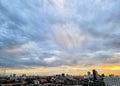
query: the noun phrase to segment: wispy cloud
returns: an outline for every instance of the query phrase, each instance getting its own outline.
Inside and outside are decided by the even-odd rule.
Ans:
[[[90,65],[107,64],[111,64],[120,65],[118,52],[120,52],[119,48],[120,40],[119,42],[120,36],[120,24],[119,26],[120,20],[120,0],[86,0],[82,1],[78,0],[37,0],[38,1],[30,0],[10,0],[12,1],[6,0],[1,0],[0,3],[0,61],[1,65],[6,65],[11,68],[33,67],[40,66],[49,67],[65,65],[71,66],[76,65],[80,65],[84,67]]]
[[[56,25],[52,27],[53,33],[53,37],[57,44],[58,43],[61,47],[70,49],[71,48],[80,48],[81,47],[83,43],[85,43],[86,40],[87,42],[88,34],[83,32],[82,32],[78,26],[74,24],[54,24]]]

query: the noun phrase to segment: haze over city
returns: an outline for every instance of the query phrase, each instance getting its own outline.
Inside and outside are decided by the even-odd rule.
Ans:
[[[52,75],[57,74],[64,73],[72,75],[84,75],[88,71],[94,69],[98,70],[100,74],[104,73],[106,75],[112,74],[116,75],[120,75],[120,0],[0,0],[0,75],[4,72],[7,74],[17,74],[40,75]]]

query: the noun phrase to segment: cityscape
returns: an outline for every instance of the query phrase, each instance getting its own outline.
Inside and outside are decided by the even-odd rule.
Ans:
[[[120,78],[119,76],[115,76],[111,74],[112,75],[106,76],[103,74],[99,75],[99,74],[95,69],[90,72],[87,72],[87,75],[81,76],[74,76],[63,73],[62,74],[58,74],[51,76],[38,76],[40,75],[34,76],[36,75],[30,76],[29,74],[29,76],[25,74],[20,75],[22,76],[17,76],[16,74],[12,74],[8,76],[7,74],[5,77],[5,75],[0,76],[0,86],[120,86]]]
[[[0,0],[0,86],[120,86],[120,0]]]

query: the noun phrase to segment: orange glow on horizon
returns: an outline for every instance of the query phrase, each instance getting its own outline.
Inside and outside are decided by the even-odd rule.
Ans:
[[[103,74],[104,73],[106,75],[114,74],[115,75],[119,75],[120,77],[120,66],[116,66],[112,65],[111,67],[111,65],[99,66],[91,66],[84,68],[86,67],[81,67],[78,65],[74,66],[68,66],[54,67],[50,67],[46,68],[42,67],[30,69],[8,69],[6,70],[6,74],[15,74],[13,73],[17,74],[21,74],[36,75],[52,75],[64,73],[71,75],[87,75],[88,70],[89,71],[92,72],[92,69],[96,69],[97,70],[99,74]]]

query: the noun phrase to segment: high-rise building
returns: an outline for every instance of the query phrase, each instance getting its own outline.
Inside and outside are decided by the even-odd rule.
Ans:
[[[95,70],[93,70],[93,79],[94,81],[98,79],[98,72]]]
[[[112,76],[113,77],[104,77],[105,86],[120,86],[120,77],[116,77]]]
[[[90,80],[91,74],[92,73],[88,72],[88,80]]]
[[[60,74],[63,76],[61,77],[65,77],[65,74],[64,73]]]

